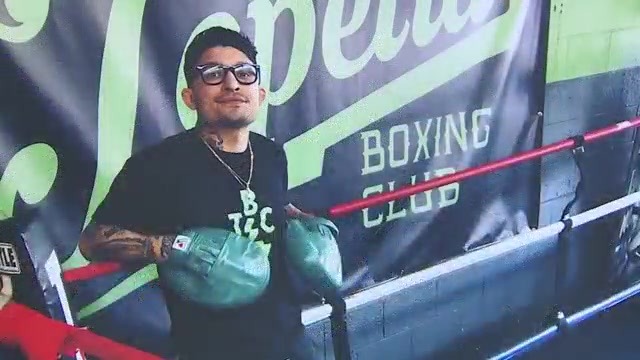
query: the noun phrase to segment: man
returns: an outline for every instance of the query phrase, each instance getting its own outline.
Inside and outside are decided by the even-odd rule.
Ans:
[[[185,230],[204,227],[224,229],[270,244],[271,278],[265,294],[252,304],[231,309],[215,310],[190,302],[163,286],[172,325],[172,333],[181,359],[307,359],[313,356],[301,323],[301,308],[295,299],[290,273],[282,248],[284,227],[287,216],[305,216],[285,200],[288,187],[287,162],[283,148],[266,138],[248,130],[266,96],[266,91],[260,85],[260,69],[256,62],[257,50],[246,36],[224,28],[217,27],[206,30],[195,37],[186,51],[184,72],[189,86],[182,91],[183,102],[198,114],[198,122],[195,128],[173,136],[131,157],[116,178],[106,198],[96,211],[91,225],[84,231],[80,241],[80,250],[89,260],[129,262],[155,262],[161,265],[169,256],[177,234]]]

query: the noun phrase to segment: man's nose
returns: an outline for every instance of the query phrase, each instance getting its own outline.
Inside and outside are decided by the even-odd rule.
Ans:
[[[231,71],[227,71],[224,78],[223,83],[224,90],[233,91],[238,91],[240,87],[238,82],[236,78],[232,72]]]

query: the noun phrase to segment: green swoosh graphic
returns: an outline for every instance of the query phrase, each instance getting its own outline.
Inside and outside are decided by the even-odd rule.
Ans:
[[[458,43],[358,101],[344,110],[299,136],[290,140],[284,145],[290,167],[289,176],[290,188],[295,188],[321,176],[325,151],[340,141],[366,127],[403,106],[421,97],[453,79],[477,64],[489,58],[509,50],[516,40],[512,37],[521,33],[517,28],[523,24],[517,22],[527,7],[527,1],[519,0],[510,2],[511,7],[507,13],[491,21]],[[478,46],[478,44],[488,44],[485,46]]]
[[[108,191],[110,185],[118,172],[131,154],[134,132],[139,82],[139,65],[142,19],[146,0],[116,0],[113,4],[105,46],[100,84],[99,109],[98,167],[94,190],[85,224],[89,221],[91,216]]]
[[[155,264],[151,264],[137,271],[114,287],[92,303],[83,308],[78,312],[77,316],[80,321],[104,309],[141,287],[157,278],[157,268]]]
[[[54,183],[58,173],[58,157],[54,149],[47,144],[41,143],[37,143],[28,146],[22,149],[11,159],[4,172],[0,177],[0,220],[4,220],[13,216],[15,202],[18,195],[25,202],[32,205],[38,203],[47,196]]]
[[[0,23],[0,40],[4,40],[15,43],[25,43],[29,41],[39,34],[45,25],[50,9],[50,0],[32,0],[28,1],[20,0],[1,0],[4,7],[4,11],[9,18],[14,20],[14,24],[6,24]]]
[[[105,43],[99,92],[98,115],[98,153],[97,166],[94,186],[84,225],[86,226],[98,205],[104,198],[114,178],[130,155],[133,142],[139,82],[139,63],[142,20],[146,0],[114,0],[109,19],[109,23]],[[61,265],[64,270],[83,266],[88,263],[76,248],[75,252]]]

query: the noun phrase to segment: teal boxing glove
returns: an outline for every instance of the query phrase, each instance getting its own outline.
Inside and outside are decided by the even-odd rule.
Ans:
[[[250,304],[258,299],[267,288],[270,277],[269,251],[271,245],[258,241],[254,241],[227,230],[212,228],[198,228],[183,232],[176,237],[167,260],[158,265],[158,273],[164,285],[186,300],[215,309],[232,308]]]
[[[330,221],[320,217],[302,217],[287,220],[286,248],[288,257],[295,268],[306,279],[312,283],[313,289],[320,293],[334,291],[342,287],[342,262],[337,240],[339,232],[337,226]]]

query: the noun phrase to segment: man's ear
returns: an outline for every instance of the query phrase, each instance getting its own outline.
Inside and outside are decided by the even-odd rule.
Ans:
[[[266,98],[266,90],[264,88],[260,87],[259,90],[259,105],[263,105],[262,104]]]
[[[188,107],[192,110],[196,110],[196,105],[194,100],[193,91],[192,89],[188,88],[184,88],[181,92],[182,97],[183,101],[187,107]]]

